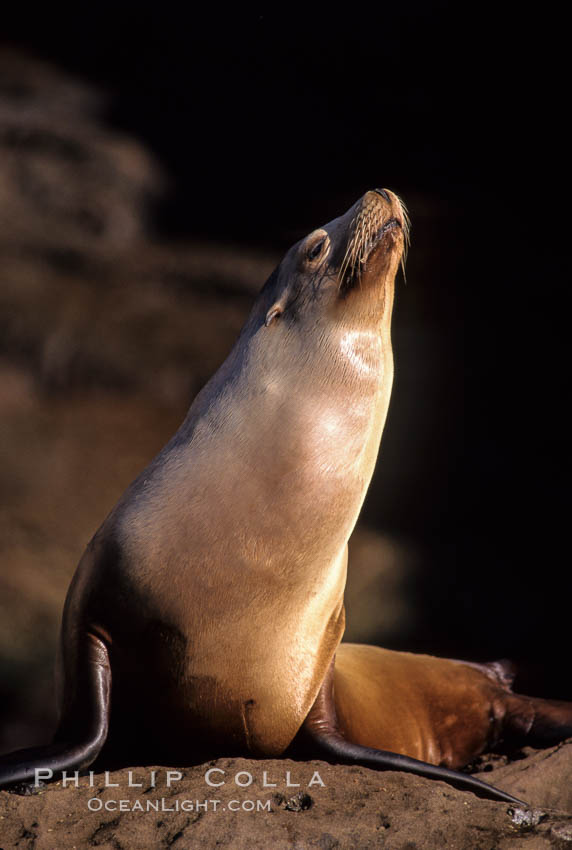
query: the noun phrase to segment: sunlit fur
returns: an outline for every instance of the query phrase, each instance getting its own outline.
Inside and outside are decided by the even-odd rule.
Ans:
[[[106,748],[131,750],[132,757],[168,761],[229,753],[280,755],[292,741],[313,704],[343,634],[347,542],[357,520],[374,468],[390,398],[393,370],[390,330],[395,275],[403,248],[403,227],[397,225],[376,241],[372,228],[367,250],[365,240],[367,216],[358,210],[378,206],[376,221],[403,220],[401,206],[393,194],[370,191],[348,211],[292,246],[263,288],[231,353],[195,399],[179,431],[127,490],[89,545],[68,593],[62,626],[63,710],[58,739],[72,740],[77,726],[82,636],[95,632],[111,647],[111,719]],[[363,222],[361,286],[342,294],[336,283],[353,216]]]

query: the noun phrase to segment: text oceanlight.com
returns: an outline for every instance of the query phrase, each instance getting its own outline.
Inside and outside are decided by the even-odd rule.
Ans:
[[[217,799],[194,800],[186,799],[180,800],[163,798],[152,800],[103,800],[97,796],[88,800],[87,806],[91,812],[103,811],[114,812],[176,812],[180,811],[191,812],[221,811],[227,809],[231,811],[271,811],[271,799],[261,800],[231,800],[224,802]]]

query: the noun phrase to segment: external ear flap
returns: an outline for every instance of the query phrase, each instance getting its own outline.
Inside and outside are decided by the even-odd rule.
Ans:
[[[282,312],[282,308],[277,304],[276,304],[271,307],[266,316],[265,324],[267,328],[274,320],[280,316]]]

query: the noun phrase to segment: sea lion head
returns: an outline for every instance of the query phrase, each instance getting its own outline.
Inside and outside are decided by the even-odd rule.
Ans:
[[[408,242],[408,218],[403,204],[395,194],[385,188],[367,191],[346,213],[313,231],[291,247],[262,290],[245,329],[245,334],[261,361],[267,360],[275,374],[282,363],[301,380],[310,375],[313,381],[318,375],[342,378],[346,384],[360,377],[360,370],[352,370],[351,366],[369,361],[371,369],[361,369],[361,376],[377,370],[371,358],[379,349],[380,337],[389,340],[389,329],[393,299],[394,279]]]
[[[313,321],[318,313],[329,320],[342,321],[344,316],[349,317],[370,313],[373,318],[379,319],[385,305],[392,300],[394,277],[408,242],[409,223],[404,205],[395,194],[384,188],[367,191],[346,213],[310,233],[291,248],[264,288],[265,326],[290,324],[304,316],[307,321]]]

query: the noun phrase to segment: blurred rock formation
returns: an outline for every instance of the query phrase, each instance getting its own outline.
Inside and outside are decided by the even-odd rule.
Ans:
[[[0,353],[31,368],[38,381],[48,390],[92,386],[140,388],[169,403],[179,403],[199,387],[223,359],[243,321],[251,299],[273,267],[275,259],[222,246],[186,245],[164,247],[153,240],[151,203],[167,185],[155,160],[138,141],[120,134],[105,124],[106,98],[91,87],[38,60],[9,50],[0,53]],[[211,333],[216,319],[217,334]]]

